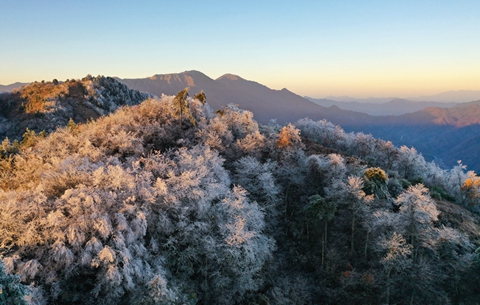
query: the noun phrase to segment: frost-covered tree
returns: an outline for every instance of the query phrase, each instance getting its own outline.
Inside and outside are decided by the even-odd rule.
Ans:
[[[315,121],[308,119],[302,119],[295,123],[295,125],[301,132],[302,136],[306,137],[307,139],[319,144],[342,151],[346,150],[349,145],[351,144],[352,136],[351,134],[346,134],[342,128],[331,123],[325,120]]]
[[[472,171],[467,171],[465,179],[464,177],[463,183],[461,187],[462,198],[462,202],[469,207],[473,208],[477,208],[480,198],[480,178]]]
[[[372,196],[367,196],[363,190],[363,179],[358,177],[350,176],[346,182],[337,179],[331,186],[326,189],[327,199],[334,200],[338,200],[339,203],[345,205],[350,210],[351,216],[350,226],[351,230],[350,241],[350,249],[352,256],[355,252],[355,236],[357,224],[357,218],[360,217],[368,211],[368,204],[373,200]]]
[[[262,163],[254,157],[247,156],[240,159],[234,163],[235,172],[233,176],[233,183],[240,185],[249,192],[249,197],[265,207],[269,208],[270,212],[274,213],[275,209],[272,207],[278,204],[280,189],[275,180],[273,173],[277,165],[276,162],[269,161]]]
[[[301,145],[300,131],[293,126],[294,125],[289,124],[281,129],[278,135],[277,134],[277,139],[276,143],[277,147],[281,149],[285,149],[293,147],[299,147],[299,145]]]
[[[399,170],[403,176],[407,179],[412,179],[417,177],[421,177],[424,173],[425,161],[417,152],[415,148],[409,148],[405,146],[402,146],[399,151],[399,155],[397,163]]]
[[[402,279],[409,270],[412,264],[411,255],[411,250],[412,246],[406,242],[405,238],[400,234],[394,232],[390,236],[386,236],[379,241],[377,245],[378,249],[383,255],[380,261],[384,269],[386,279],[385,288],[385,300],[386,304],[390,304],[390,299],[392,290],[398,290],[402,283]],[[393,293],[399,294],[399,291],[393,291]]]
[[[435,204],[428,194],[428,190],[423,185],[419,184],[418,185],[412,186],[405,192],[398,197],[396,203],[400,208],[400,220],[404,225],[403,232],[414,250],[413,258],[417,258],[418,251],[420,244],[424,244],[430,238],[430,234],[433,227],[433,222],[437,221],[439,213]]]
[[[344,179],[347,173],[347,169],[344,158],[338,154],[330,154],[326,156],[322,155],[312,155],[308,157],[306,161],[308,165],[311,178],[314,184],[318,187],[325,187],[330,185],[336,180],[340,181]]]
[[[205,104],[206,100],[206,95],[203,91],[202,89],[199,93],[194,96],[194,98],[198,100],[203,104]]]
[[[0,304],[12,304],[27,305],[28,303],[24,297],[30,293],[30,288],[27,286],[21,283],[21,276],[8,274],[5,268],[4,264],[0,258]]]

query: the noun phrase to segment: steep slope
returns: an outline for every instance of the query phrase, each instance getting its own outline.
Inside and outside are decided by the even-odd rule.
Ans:
[[[463,164],[467,164],[468,168],[473,170],[477,173],[480,173],[479,157],[480,147],[480,135],[477,129],[473,135],[469,138],[459,144],[449,148],[446,152],[442,154],[444,160],[446,164],[453,164],[458,160],[462,160]]]

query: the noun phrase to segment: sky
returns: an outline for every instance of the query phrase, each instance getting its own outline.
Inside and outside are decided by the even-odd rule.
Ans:
[[[480,90],[480,1],[419,1],[364,1],[360,0],[272,1],[188,1],[184,0],[156,1],[141,0],[137,1],[107,0],[100,1],[0,0],[0,84],[58,79],[81,78],[88,74],[134,78],[143,78],[158,74],[177,73],[189,70],[198,70],[215,79],[226,73],[231,73],[263,84],[273,89],[287,88],[297,94],[320,98],[328,96],[381,97],[395,96],[400,97],[427,95],[453,90]]]

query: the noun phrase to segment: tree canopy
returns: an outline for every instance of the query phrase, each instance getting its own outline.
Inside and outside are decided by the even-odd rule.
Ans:
[[[328,122],[304,119],[286,126],[259,125],[249,111],[230,105],[216,113],[201,96],[189,97],[186,88],[174,96],[145,99],[141,104],[112,107],[112,114],[84,123],[72,120],[48,135],[27,131],[21,143],[5,139],[0,146],[0,283],[3,297],[33,304],[397,304],[474,304],[479,302],[480,273],[476,250],[479,246],[478,177],[461,164],[448,171],[428,162],[412,148],[394,146],[390,143],[361,133],[348,133]],[[92,76],[79,82],[93,82]]]

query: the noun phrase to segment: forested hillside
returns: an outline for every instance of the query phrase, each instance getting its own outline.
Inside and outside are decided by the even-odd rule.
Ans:
[[[0,301],[39,304],[474,304],[480,303],[480,272],[478,263],[480,178],[460,163],[449,171],[428,162],[412,148],[399,147],[362,133],[349,133],[325,120],[313,121],[306,118],[285,126],[257,124],[251,112],[229,105],[214,113],[201,93],[191,98],[184,89],[176,95],[147,99],[137,106],[124,102],[113,114],[83,123],[71,123],[43,136],[32,134],[19,145],[4,140],[0,168],[0,283],[2,287]]]
[[[62,82],[55,80],[51,82],[34,82],[17,89],[10,93],[0,94],[0,139],[8,137],[12,140],[21,138],[27,128],[31,131],[38,132],[44,131],[50,133],[60,126],[66,126],[69,120],[84,123],[91,119],[96,119],[101,116],[109,114],[121,106],[138,104],[151,95],[130,89],[112,78],[101,76],[93,77],[89,75],[80,80],[73,79]]]

